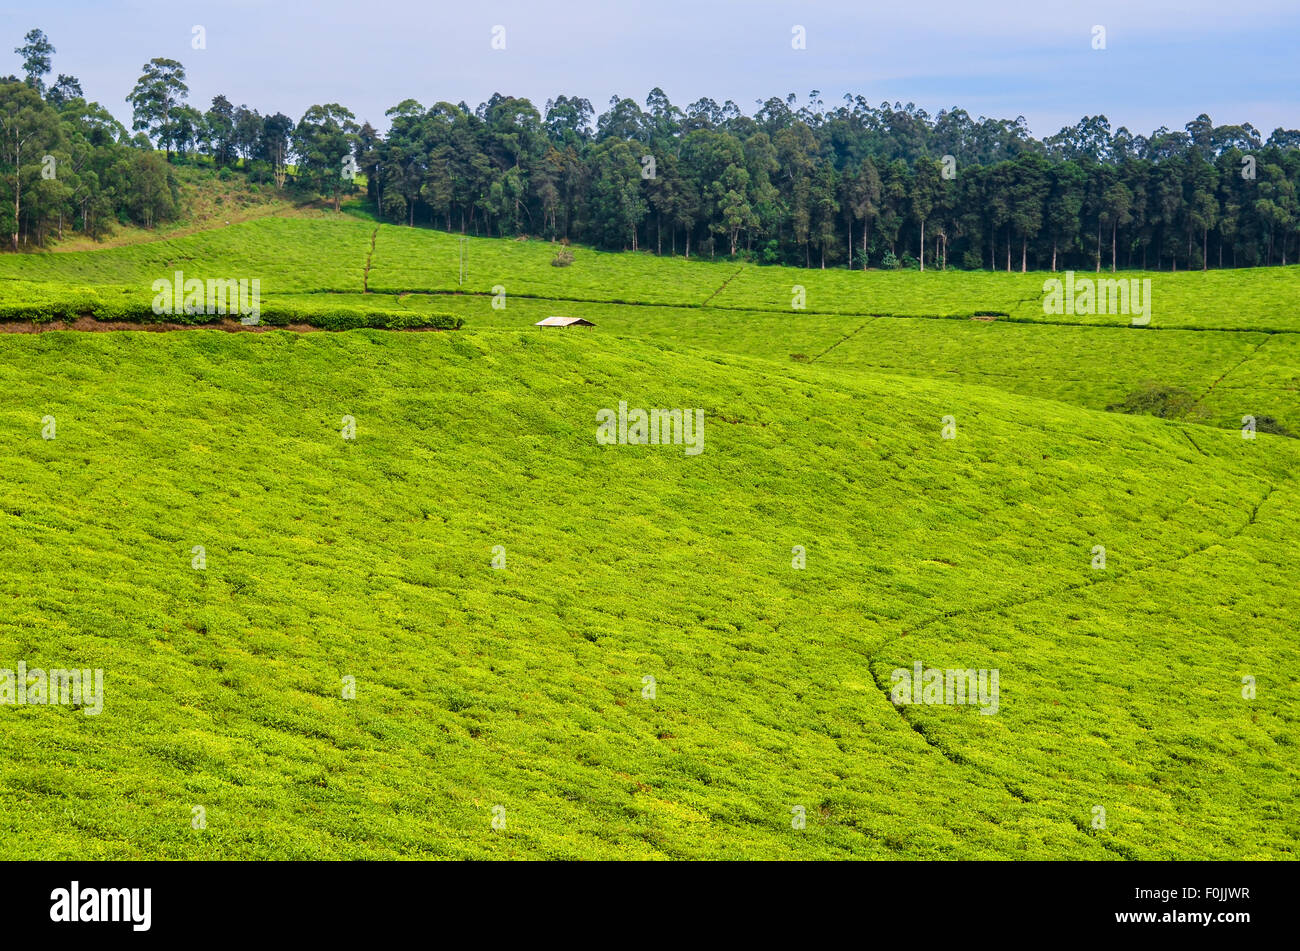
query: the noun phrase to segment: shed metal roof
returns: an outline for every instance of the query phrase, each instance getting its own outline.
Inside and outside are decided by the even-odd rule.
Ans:
[[[594,323],[578,317],[550,316],[536,323],[535,326],[573,326],[577,325],[586,326],[594,326]]]

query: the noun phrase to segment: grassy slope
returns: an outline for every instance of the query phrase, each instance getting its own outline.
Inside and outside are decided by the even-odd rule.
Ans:
[[[198,276],[258,276],[267,295],[322,291],[360,293],[366,262],[370,261],[369,288],[373,291],[464,291],[484,294],[500,283],[511,296],[721,308],[791,314],[791,289],[797,284],[807,291],[806,314],[913,316],[966,316],[983,311],[1008,314],[1016,320],[1125,326],[1128,316],[1049,316],[1042,313],[1044,273],[934,272],[870,272],[746,266],[731,262],[658,258],[650,254],[603,253],[579,247],[573,266],[558,269],[550,264],[557,247],[546,242],[468,238],[469,276],[464,286],[459,281],[459,243],[456,235],[316,212],[307,217],[263,218],[169,240],[92,254],[0,256],[0,283],[17,280],[130,285],[145,294],[150,281],[188,263]],[[1291,315],[1300,267],[1181,273],[1124,272],[1120,278],[1150,278],[1153,283],[1153,326],[1164,328],[1295,330]]]
[[[115,223],[111,234],[97,240],[68,231],[63,241],[54,241],[51,247],[58,252],[92,251],[172,239],[202,231],[273,215],[290,216],[314,214],[311,209],[291,201],[269,184],[250,184],[242,174],[234,174],[224,180],[210,169],[177,164],[171,169],[177,181],[182,215],[153,229]]]
[[[295,218],[268,217],[171,239],[89,252],[0,256],[0,280],[60,281],[75,285],[120,285],[151,298],[150,283],[180,267],[195,277],[258,277],[266,294],[313,290],[361,290],[361,277],[372,228],[353,220],[317,211],[317,217]]]
[[[106,668],[106,711],[96,719],[62,708],[0,708],[0,839],[28,856],[249,856],[1288,857],[1297,837],[1296,669],[1297,447],[1293,440],[1196,427],[1102,413],[959,382],[909,379],[856,366],[785,363],[594,331],[553,333],[486,328],[453,334],[59,334],[0,337],[3,507],[0,511],[0,658]],[[992,718],[963,707],[893,707],[882,690],[891,668],[920,658],[926,665],[1001,668],[1002,710]],[[594,412],[626,398],[634,405],[704,407],[707,450],[596,446]],[[958,439],[939,439],[941,415],[958,417]],[[1258,700],[1240,698],[1242,675],[1259,677]],[[1088,567],[1093,544],[1109,551],[1104,573]],[[208,830],[190,829],[191,806],[207,807]],[[807,547],[807,570],[790,569],[791,545]],[[340,699],[340,677],[357,677],[358,699]],[[57,417],[58,439],[40,439],[42,415]],[[357,418],[356,442],[339,437],[343,414]],[[808,808],[807,830],[790,829],[793,805]],[[507,570],[490,569],[492,546],[506,546]],[[1105,833],[1088,825],[1096,804],[1109,812]],[[189,568],[196,544],[207,547],[207,571]],[[496,804],[506,806],[507,830],[490,829]],[[643,676],[658,679],[656,700],[641,699]]]
[[[873,371],[974,383],[1101,410],[1151,386],[1177,387],[1196,397],[1185,421],[1237,429],[1244,414],[1275,417],[1293,434],[1300,433],[1300,333],[1283,332],[1152,330],[959,320],[856,317],[819,314],[779,315],[768,313],[511,299],[504,311],[492,311],[490,297],[468,295],[451,298],[413,295],[402,302],[414,312],[434,306],[464,318],[467,326],[520,329],[554,312],[589,318],[609,333],[649,340],[671,348],[753,355],[787,364],[812,362],[826,368]]]
[[[316,212],[315,218],[269,218],[161,242],[98,252],[52,255],[0,255],[0,312],[21,313],[31,300],[67,299],[78,310],[77,289],[89,289],[99,300],[148,302],[151,282],[180,268],[188,276],[259,277],[268,312],[296,320],[317,310],[408,314],[456,313],[472,326],[518,328],[555,312],[586,316],[616,332],[681,346],[890,372],[962,380],[1103,410],[1150,386],[1177,387],[1195,398],[1187,420],[1237,429],[1243,415],[1272,416],[1290,433],[1300,433],[1300,329],[1294,317],[1298,268],[1151,275],[1155,307],[1150,329],[1130,328],[1126,317],[1046,317],[1041,311],[1043,274],[813,271],[577,250],[575,264],[565,269],[549,265],[554,249],[549,243],[469,239],[469,280],[459,284],[459,248],[456,236]],[[809,310],[789,311],[789,290],[796,282],[807,289]],[[963,319],[980,310],[1011,314],[990,327]],[[964,317],[961,321],[876,318],[881,314]],[[491,309],[491,289],[506,288],[506,310]],[[1092,321],[1102,333],[1072,325]]]
[[[167,241],[87,254],[0,256],[0,305],[83,286],[134,300],[159,275],[256,277],[287,311],[335,306],[460,314],[476,332],[444,337],[51,336],[0,340],[10,453],[0,537],[15,621],[0,626],[1,655],[108,667],[110,710],[96,722],[65,710],[13,710],[0,812],[41,823],[52,854],[167,855],[1287,855],[1295,838],[1294,687],[1270,672],[1294,668],[1294,651],[1280,634],[1292,614],[1295,443],[1265,436],[1250,444],[1233,432],[1243,413],[1269,414],[1300,432],[1294,269],[1156,276],[1155,331],[1042,324],[1041,275],[815,272],[579,251],[572,268],[552,268],[547,244],[471,240],[469,295],[359,293],[367,261],[372,291],[457,291],[456,238],[325,215],[316,220],[268,219]],[[593,411],[625,397],[643,406],[705,406],[709,450],[701,457],[593,445]],[[997,718],[883,701],[890,668],[919,659],[941,666],[1000,666],[1004,704]],[[1094,414],[1148,384],[1178,386],[1198,398],[1188,418],[1230,431]],[[525,329],[552,312],[590,316],[599,332],[568,338]],[[1037,323],[891,318],[875,314],[966,315],[986,309]],[[214,819],[203,837],[188,829],[189,807],[202,802]],[[362,440],[344,444],[336,430],[344,412],[358,416]],[[491,805],[511,810],[507,835],[488,835]],[[1106,804],[1112,828],[1100,836],[1088,826],[1092,804]],[[344,671],[359,677],[360,700],[335,700]],[[788,312],[790,284],[807,287],[810,311]],[[943,413],[959,417],[959,441],[936,439]],[[1239,699],[1242,674],[1260,677],[1261,701]],[[808,807],[809,832],[793,837],[788,809]],[[208,572],[187,568],[193,543],[209,548]],[[508,546],[508,571],[487,568],[492,544]],[[809,547],[808,571],[788,569],[792,544]],[[1107,573],[1086,568],[1096,543],[1108,546]],[[38,419],[59,418],[59,440],[39,440]],[[644,674],[660,679],[659,700],[640,700]],[[86,754],[75,768],[57,764],[69,744]],[[505,311],[485,297],[498,282],[509,292]]]

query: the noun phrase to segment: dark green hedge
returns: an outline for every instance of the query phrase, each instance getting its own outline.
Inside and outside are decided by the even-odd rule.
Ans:
[[[87,315],[104,322],[157,323],[176,323],[198,326],[222,321],[223,317],[204,314],[154,314],[151,301],[108,295],[87,289],[59,288],[53,293],[34,286],[0,298],[0,321],[28,321],[46,323],[57,320],[75,320]],[[326,330],[343,330],[365,328],[397,330],[419,328],[454,330],[462,326],[462,319],[451,314],[377,310],[334,306],[316,306],[308,302],[285,302],[269,301],[262,304],[259,323],[268,326],[284,326],[295,323],[303,323]],[[238,319],[238,314],[227,314],[233,319]]]

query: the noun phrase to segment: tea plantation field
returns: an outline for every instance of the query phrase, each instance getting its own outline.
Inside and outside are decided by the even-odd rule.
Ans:
[[[1043,314],[1043,274],[806,271],[575,249],[573,265],[555,268],[549,243],[470,239],[464,285],[456,236],[325,216],[261,219],[163,241],[95,251],[0,256],[0,317],[16,329],[78,317],[151,322],[151,281],[172,275],[260,279],[267,324],[307,321],[341,332],[0,333],[0,668],[102,668],[103,710],[0,702],[0,858],[891,858],[1290,859],[1300,838],[1300,439],[1300,270],[1121,275],[1152,280],[1152,322]],[[702,410],[704,446],[599,444],[596,413],[620,407]],[[997,707],[892,702],[891,679],[914,666],[999,672]],[[595,328],[534,328],[549,314],[587,317]]]

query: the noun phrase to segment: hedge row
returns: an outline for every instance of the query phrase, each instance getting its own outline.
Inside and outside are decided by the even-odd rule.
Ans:
[[[106,322],[157,323],[176,323],[196,326],[220,322],[224,317],[202,313],[154,314],[152,299],[144,299],[127,289],[94,289],[22,282],[0,286],[0,321],[31,321],[38,324],[59,320],[75,320],[85,316]],[[326,330],[343,330],[365,328],[401,330],[416,328],[459,329],[464,321],[455,315],[332,305],[320,306],[309,301],[262,301],[259,320],[261,324],[275,326],[303,323]],[[226,317],[238,319],[238,313],[228,313]]]

